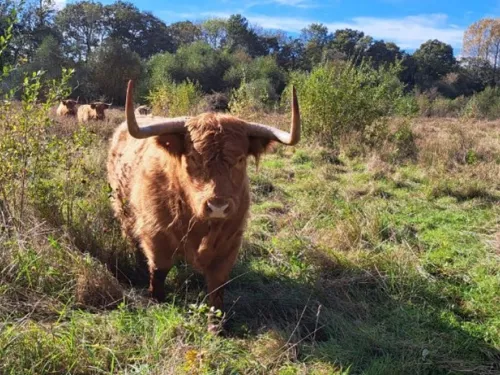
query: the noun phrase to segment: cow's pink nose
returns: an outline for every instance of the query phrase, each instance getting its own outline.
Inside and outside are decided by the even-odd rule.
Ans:
[[[223,198],[212,198],[207,201],[207,213],[208,211],[210,217],[215,218],[223,218],[227,216],[229,209],[230,204],[228,200]]]

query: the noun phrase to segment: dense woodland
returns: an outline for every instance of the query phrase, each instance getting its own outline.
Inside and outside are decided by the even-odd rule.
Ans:
[[[398,75],[407,92],[425,93],[432,98],[441,96],[452,99],[462,96],[469,96],[497,82],[498,38],[493,32],[482,38],[494,25],[479,22],[471,27],[464,37],[466,57],[457,61],[451,46],[438,40],[430,40],[424,43],[411,55],[393,43],[375,39],[360,30],[328,30],[323,24],[312,24],[303,29],[299,37],[293,37],[283,32],[266,30],[250,25],[245,17],[235,13],[227,19],[213,18],[198,22],[185,21],[167,24],[150,12],[140,10],[131,3],[120,1],[107,5],[91,1],[77,1],[57,11],[51,0],[29,0],[20,8],[17,0],[6,0],[0,6],[0,30],[5,29],[13,15],[14,6],[19,10],[9,47],[0,58],[0,67],[17,63],[17,69],[2,85],[3,91],[19,88],[26,72],[45,71],[44,79],[48,80],[61,77],[61,67],[75,68],[71,83],[75,90],[71,95],[85,101],[99,98],[123,105],[125,83],[129,78],[141,79],[142,95],[168,81],[181,82],[187,79],[198,84],[204,93],[222,92],[229,93],[244,81],[255,86],[260,95],[272,101],[279,97],[293,71],[311,71],[315,66],[334,61],[349,60],[357,65],[367,60],[375,69],[388,63],[400,62]]]

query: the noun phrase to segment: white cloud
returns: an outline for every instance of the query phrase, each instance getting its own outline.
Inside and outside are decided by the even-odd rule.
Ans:
[[[395,41],[402,49],[413,49],[418,47],[424,42],[430,39],[437,39],[457,47],[461,45],[463,36],[463,30],[455,25],[447,24],[447,16],[443,14],[428,14],[430,15],[409,16],[401,18],[391,18],[357,17],[345,22],[322,22],[331,31],[338,29],[348,28],[360,30],[377,39],[383,39],[386,41]],[[290,32],[298,32],[305,27],[318,20],[309,19],[265,16],[266,15],[246,15],[249,20],[265,28],[281,29]]]
[[[261,2],[257,1],[253,4],[251,4],[251,6],[255,5],[270,4],[272,3],[283,6],[287,6],[299,8],[310,8],[315,6],[313,2],[309,0],[270,0],[266,1],[264,0]]]
[[[240,11],[250,22],[266,29],[278,29],[289,32],[296,33],[311,24],[321,22],[331,31],[347,28],[360,30],[376,39],[395,42],[403,49],[416,49],[423,43],[430,39],[436,39],[449,44],[456,48],[461,48],[464,30],[456,25],[448,23],[448,16],[444,14],[428,14],[409,16],[397,18],[357,17],[341,22],[325,22],[313,19],[290,17],[280,17],[255,14]],[[226,18],[236,12],[212,12],[208,11],[194,14],[185,13],[181,15],[187,19],[217,17]]]
[[[394,41],[402,48],[417,48],[424,42],[430,39],[437,39],[456,47],[461,45],[464,31],[454,25],[447,24],[447,16],[442,14],[429,14],[431,15],[411,16],[398,19],[365,17],[359,17],[355,18],[349,23],[351,28],[355,28],[363,31],[367,34],[379,39]],[[334,23],[326,24],[331,31],[340,28]]]
[[[251,9],[252,7],[266,5],[274,5],[287,7],[298,8],[311,8],[319,6],[316,0],[233,0],[218,0],[226,3],[237,4],[241,7],[245,9]]]
[[[59,10],[63,9],[66,6],[67,0],[54,0],[53,3],[54,9]]]

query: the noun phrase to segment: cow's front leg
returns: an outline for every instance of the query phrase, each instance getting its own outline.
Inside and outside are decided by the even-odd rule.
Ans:
[[[218,258],[211,262],[210,266],[204,270],[207,285],[208,299],[209,306],[224,313],[224,290],[229,281],[229,276],[237,255],[237,250],[231,253],[225,258]],[[208,329],[211,332],[217,332],[221,327],[221,322],[212,312],[209,316]]]
[[[206,273],[206,277],[208,297],[208,302],[209,306],[215,310],[220,310],[222,313],[224,310],[224,305],[223,301],[224,297],[224,291],[225,285],[228,281],[229,277],[229,272],[222,274],[218,272],[214,271],[210,271]],[[208,331],[213,333],[217,333],[221,328],[222,319],[216,316],[214,311],[210,311],[208,318]]]
[[[163,302],[166,296],[165,287],[165,283],[166,277],[173,264],[173,260],[171,252],[170,253],[166,247],[168,242],[166,236],[161,233],[159,233],[151,239],[145,239],[142,244],[142,247],[148,261],[149,271],[149,289],[150,296],[159,302]]]
[[[149,291],[151,297],[155,299],[159,302],[163,302],[166,296],[165,287],[164,282],[165,284],[166,277],[170,269],[161,269],[150,267],[150,278],[149,287],[148,291]]]

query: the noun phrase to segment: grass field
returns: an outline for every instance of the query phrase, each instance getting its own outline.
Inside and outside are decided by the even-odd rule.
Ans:
[[[251,221],[225,297],[228,332],[220,337],[206,333],[205,282],[187,266],[179,263],[170,273],[167,281],[169,294],[166,304],[156,304],[146,297],[143,274],[128,244],[123,240],[109,204],[105,167],[108,138],[121,115],[117,109],[107,122],[80,127],[70,121],[48,129],[66,144],[24,208],[22,223],[13,223],[3,209],[0,224],[0,374],[7,374],[471,374],[500,374],[500,122],[463,122],[447,119],[413,120],[411,135],[396,132],[395,141],[374,152],[362,153],[355,140],[344,140],[341,150],[330,150],[305,141],[298,147],[278,147],[261,160],[258,171],[252,162],[249,169],[252,191]],[[0,200],[0,208],[15,204]]]

